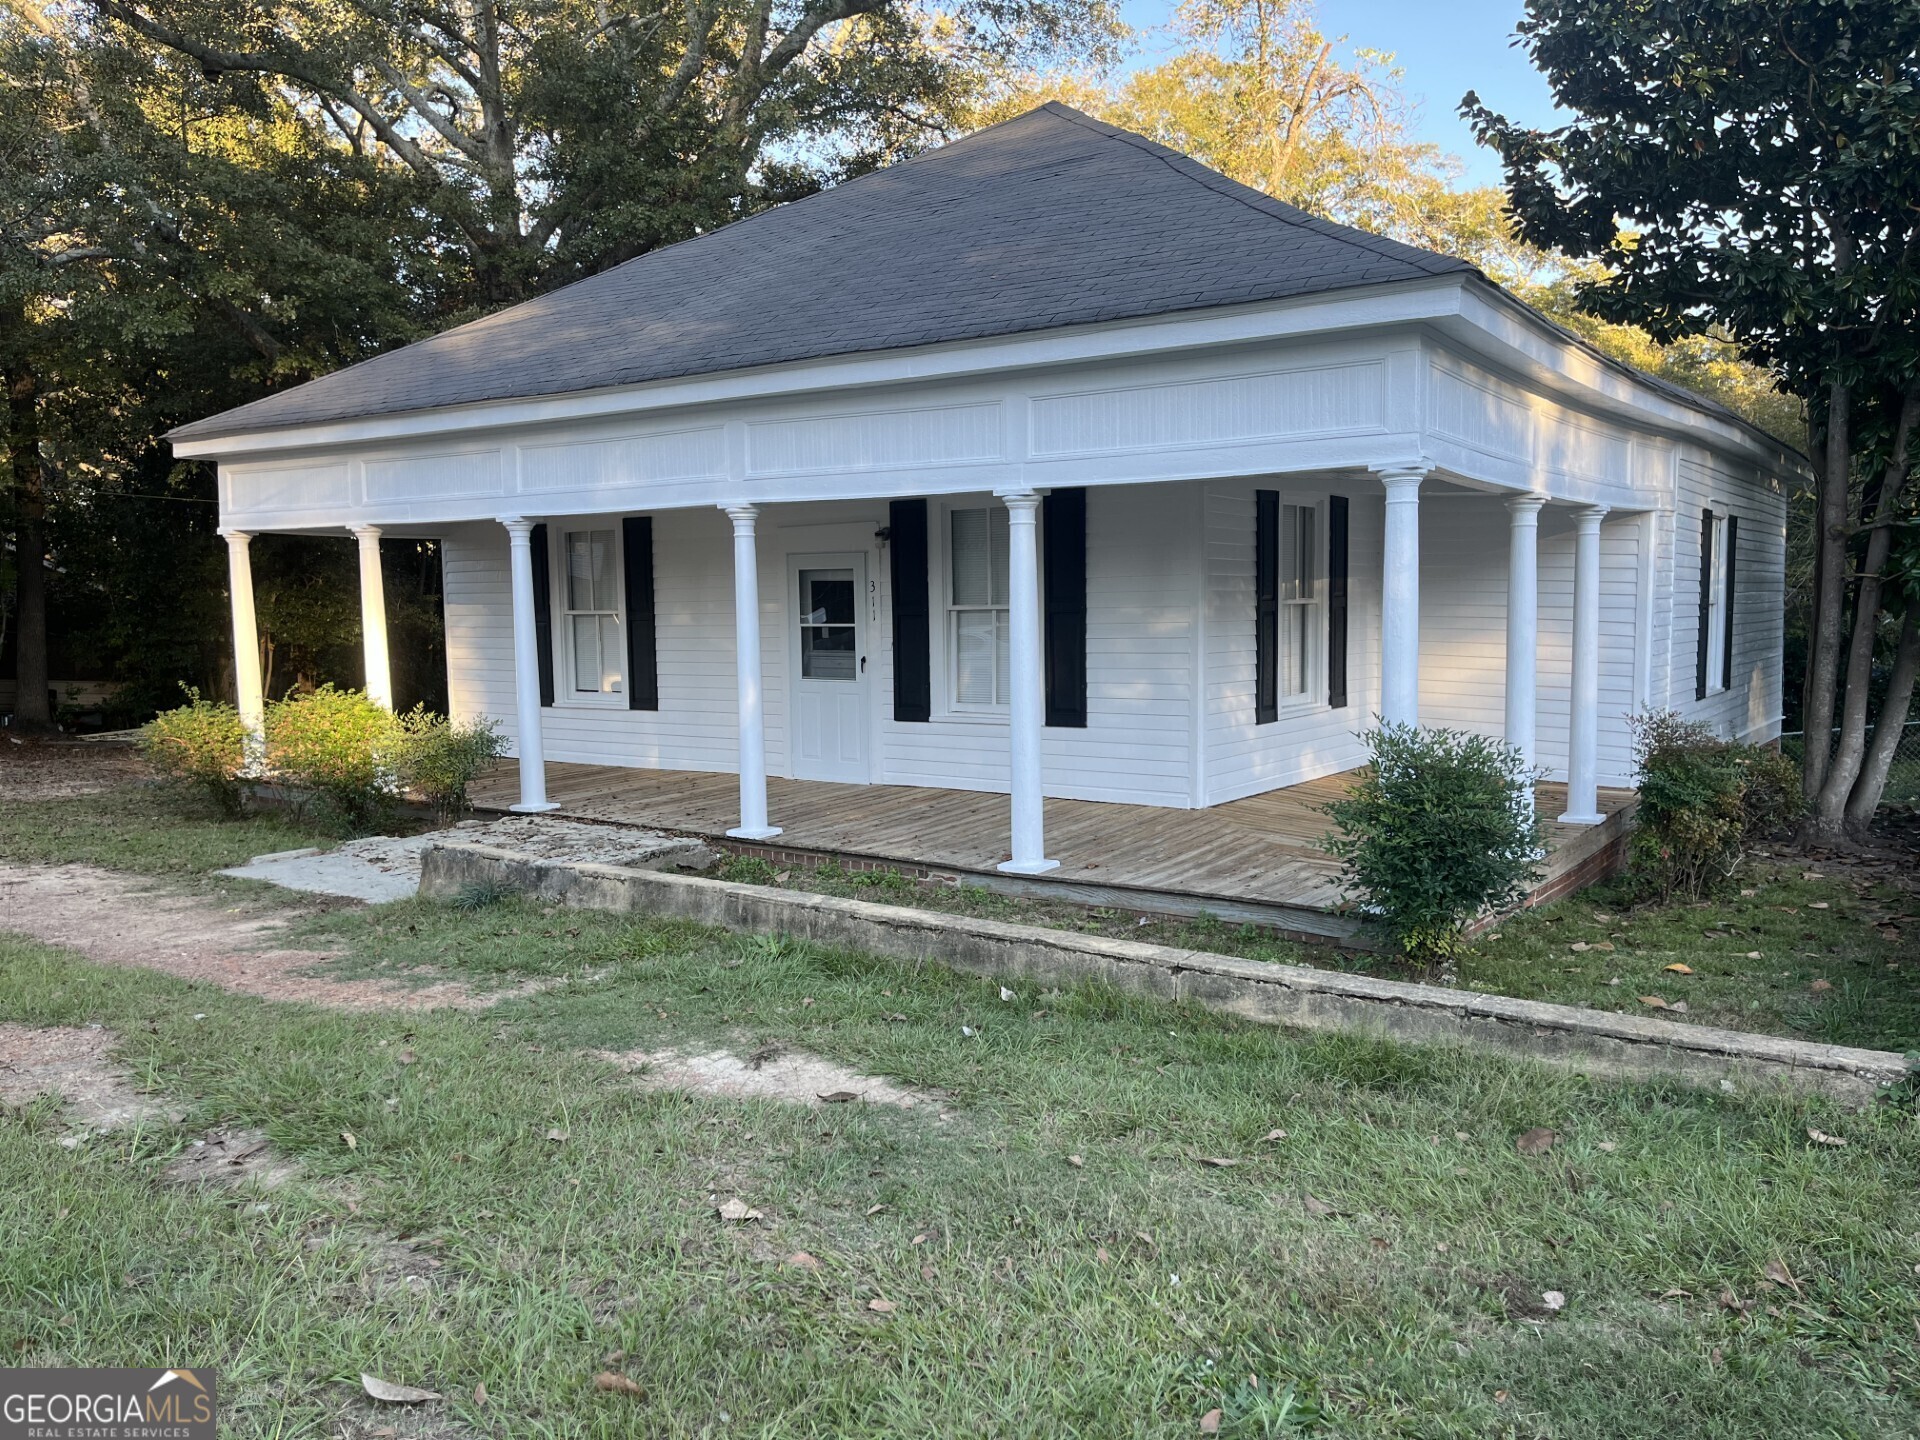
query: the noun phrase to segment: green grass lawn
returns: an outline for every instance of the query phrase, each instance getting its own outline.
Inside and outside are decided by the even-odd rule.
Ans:
[[[948,972],[760,937],[505,901],[470,912],[414,901],[304,915],[293,942],[338,951],[343,974],[560,983],[479,1014],[336,1014],[254,1001],[0,937],[0,1022],[110,1027],[129,1073],[179,1115],[64,1147],[71,1128],[50,1100],[0,1118],[0,1352],[9,1364],[213,1364],[231,1435],[630,1436],[1182,1436],[1218,1408],[1225,1436],[1895,1437],[1920,1432],[1920,1123],[1907,1096],[1852,1114],[1828,1102],[1610,1084],[1473,1052],[1282,1032],[1095,989],[1016,994]],[[1861,1031],[1901,1029],[1899,949],[1863,925],[1891,901],[1793,871],[1712,908],[1619,914],[1591,895],[1513,922],[1477,958],[1518,991],[1618,1005],[1623,990],[1688,998],[1695,1020],[1769,995],[1766,1023],[1815,1024],[1795,1006],[1817,966]],[[0,854],[190,876],[312,835],[272,819],[231,826],[179,817],[146,791],[0,813]],[[798,1049],[949,1096],[948,1117],[857,1104],[818,1108],[649,1090],[594,1051]],[[214,1125],[263,1129],[299,1178],[270,1192],[170,1181],[165,1164]],[[362,1370],[450,1397],[410,1428],[358,1397]],[[1300,959],[1291,946],[1217,925],[1157,922],[1142,933]],[[1133,916],[1013,915],[1140,931]],[[1558,1132],[1545,1154],[1520,1155],[1515,1139],[1538,1126]],[[1794,973],[1758,988],[1742,949]],[[737,1195],[764,1218],[729,1225],[713,1204]],[[885,877],[848,888],[903,899],[918,887]],[[632,1378],[642,1397],[596,1390],[603,1369]],[[1659,968],[1690,945],[1687,978]]]
[[[141,874],[188,877],[244,863],[254,855],[336,842],[340,836],[282,810],[261,807],[239,821],[223,819],[214,811],[148,784],[131,784],[71,798],[0,803],[0,857],[35,864],[84,863]]]
[[[1476,1054],[1333,1037],[1303,1038],[1096,990],[1000,998],[993,984],[803,945],[505,902],[471,914],[413,902],[310,920],[350,951],[343,968],[403,975],[426,965],[483,979],[570,976],[570,984],[480,1015],[338,1015],[261,1004],[144,973],[102,970],[33,943],[0,941],[0,1020],[113,1028],[129,1069],[186,1117],[62,1149],[65,1126],[46,1102],[0,1121],[0,1344],[13,1364],[211,1363],[220,1370],[233,1435],[331,1434],[357,1416],[360,1371],[443,1391],[445,1433],[541,1436],[1190,1436],[1217,1406],[1227,1436],[1910,1436],[1920,1424],[1913,1273],[1920,1262],[1920,1137],[1911,1108],[1889,1103],[1853,1115],[1818,1101],[1734,1099],[1662,1087],[1609,1085]],[[773,1042],[950,1093],[952,1118],[854,1105],[813,1109],[649,1091],[582,1051]],[[214,1122],[263,1128],[303,1178],[270,1194],[168,1184],[161,1165]],[[440,1264],[412,1287],[392,1269],[398,1237]],[[1560,1133],[1544,1156],[1517,1154],[1515,1137],[1538,1125]],[[739,1195],[764,1221],[724,1224],[712,1201]],[[593,1389],[607,1368],[645,1387],[642,1399]]]

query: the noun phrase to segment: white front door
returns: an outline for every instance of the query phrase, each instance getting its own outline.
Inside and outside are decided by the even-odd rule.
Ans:
[[[799,779],[864,782],[870,779],[867,741],[868,687],[868,635],[865,555],[855,554],[793,556],[789,568],[794,624],[791,648],[794,726],[793,775]]]

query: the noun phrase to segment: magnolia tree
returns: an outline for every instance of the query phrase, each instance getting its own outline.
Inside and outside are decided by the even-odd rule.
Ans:
[[[1662,341],[1711,333],[1729,337],[1807,407],[1817,523],[1805,710],[1808,838],[1826,840],[1869,822],[1884,789],[1920,663],[1920,532],[1910,474],[1920,387],[1920,0],[1530,0],[1518,35],[1572,121],[1548,132],[1515,125],[1468,94],[1462,108],[1482,140],[1502,155],[1511,206],[1524,239],[1604,264],[1579,287],[1579,302],[1604,319],[1641,326]]]

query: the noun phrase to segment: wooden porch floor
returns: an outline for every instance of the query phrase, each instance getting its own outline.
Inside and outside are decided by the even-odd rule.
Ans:
[[[1048,798],[1046,802],[1047,851],[1061,866],[1043,877],[1016,879],[994,869],[1008,857],[1009,800],[1003,795],[941,789],[768,779],[770,818],[784,832],[768,845],[737,848],[849,858],[959,874],[1020,893],[1187,913],[1204,909],[1228,919],[1261,919],[1327,934],[1346,933],[1350,926],[1297,922],[1330,913],[1339,903],[1335,863],[1316,846],[1329,827],[1318,808],[1344,791],[1345,776],[1335,775],[1198,811]],[[721,840],[738,815],[738,780],[730,774],[549,763],[547,788],[561,815],[670,830]],[[1552,825],[1546,887],[1621,833],[1631,790],[1601,790],[1600,807],[1609,822],[1592,827]],[[517,765],[507,760],[471,789],[477,809],[503,811],[518,798]],[[1564,810],[1565,786],[1539,786],[1539,805],[1548,816]]]

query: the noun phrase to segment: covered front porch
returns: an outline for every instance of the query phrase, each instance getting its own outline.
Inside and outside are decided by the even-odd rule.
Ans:
[[[739,814],[738,778],[731,774],[548,762],[548,794],[559,813],[579,819],[650,827],[699,836],[735,851],[802,865],[830,861],[955,878],[1005,893],[1177,915],[1210,914],[1228,922],[1265,924],[1306,936],[1338,939],[1354,933],[1355,921],[1341,912],[1336,864],[1318,845],[1330,826],[1320,808],[1345,790],[1346,774],[1320,778],[1200,810],[1049,798],[1045,802],[1046,835],[1058,866],[1041,877],[1007,874],[1009,799],[1001,794],[910,786],[829,783],[772,777],[767,781],[769,813],[781,829],[777,841],[729,839]],[[1534,899],[1555,898],[1606,871],[1626,833],[1633,792],[1603,787],[1598,793],[1602,824],[1552,824],[1545,876]],[[481,810],[508,810],[521,794],[517,763],[507,760],[472,790]],[[1542,783],[1536,797],[1544,815],[1565,810],[1565,786]]]

